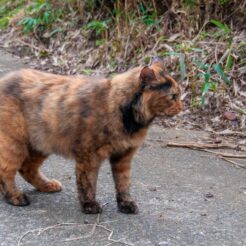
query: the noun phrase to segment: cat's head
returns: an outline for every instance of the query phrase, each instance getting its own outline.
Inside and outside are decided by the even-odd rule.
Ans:
[[[175,80],[170,76],[166,72],[164,65],[164,63],[162,59],[158,57],[154,57],[150,66],[146,66],[141,70],[139,79],[140,84],[142,88],[142,105],[145,105],[147,111],[149,111],[148,113],[154,117],[159,116],[173,116],[177,114],[182,110],[183,106],[181,100],[181,90],[179,86]]]

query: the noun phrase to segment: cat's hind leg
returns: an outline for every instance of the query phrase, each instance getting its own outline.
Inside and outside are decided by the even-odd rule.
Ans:
[[[13,205],[18,206],[25,206],[29,204],[29,201],[26,195],[19,190],[16,186],[15,181],[15,177],[17,172],[21,166],[23,160],[27,154],[26,146],[13,140],[13,139],[7,137],[0,134],[0,191],[4,197],[7,202]]]
[[[40,170],[40,168],[47,156],[41,154],[41,153],[32,150],[29,154],[28,158],[25,159],[20,170],[19,171],[22,177],[28,182],[35,187],[38,191],[43,192],[58,192],[62,190],[62,187],[60,182],[54,179],[50,180],[43,175]]]
[[[30,203],[26,195],[17,189],[16,185],[15,184],[15,179],[16,171],[12,171],[14,172],[10,172],[6,175],[1,175],[0,180],[0,191],[3,195],[6,201],[10,204],[16,206],[26,206],[30,204]]]

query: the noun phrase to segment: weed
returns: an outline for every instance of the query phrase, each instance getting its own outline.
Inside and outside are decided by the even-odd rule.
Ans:
[[[139,8],[141,15],[141,19],[144,24],[149,28],[155,27],[156,28],[160,28],[158,27],[159,21],[157,18],[157,13],[154,11],[150,12],[148,9],[148,8],[145,7],[143,3],[141,3],[139,4]]]
[[[201,31],[199,35],[200,40],[204,40],[208,38],[209,37],[209,33],[205,31]]]
[[[83,69],[82,68],[81,73],[87,75],[92,75],[94,71],[91,69]]]
[[[8,27],[9,21],[12,17],[13,16],[17,14],[23,7],[26,1],[24,0],[16,1],[18,2],[14,1],[10,3],[6,0],[1,0],[0,3],[0,29],[5,29]]]
[[[194,5],[198,2],[195,0],[186,0],[184,1],[185,5],[186,5],[190,7],[196,6]]]
[[[197,67],[195,68],[198,72],[199,71],[196,76],[197,78],[201,78],[203,82],[202,81],[201,90],[201,105],[204,110],[205,106],[205,99],[208,92],[211,91],[213,92],[213,95],[215,95],[217,91],[217,82],[214,81],[214,79],[212,79],[212,73],[213,71],[216,72],[219,77],[225,82],[227,86],[231,86],[231,82],[225,73],[223,68],[221,64],[205,64],[201,61],[199,59],[195,59],[193,62],[193,64]]]
[[[50,28],[54,22],[58,20],[62,13],[62,11],[63,10],[54,8],[48,1],[41,0],[37,0],[29,6],[26,10],[26,17],[20,20],[18,24],[24,28],[24,33],[35,32],[38,28],[40,32]]]
[[[99,46],[105,44],[106,40],[104,39],[99,39],[97,40],[96,41],[96,46]]]
[[[199,103],[196,97],[193,97],[191,100],[191,106],[194,108],[198,108],[199,107]]]
[[[179,60],[180,75],[180,79],[182,82],[185,78],[187,73],[186,72],[185,56],[185,54],[184,53],[174,52],[165,52],[164,55],[173,56],[177,56]]]
[[[227,85],[231,85],[231,82],[225,73],[223,68],[221,64],[214,64],[214,69],[220,77]]]
[[[9,20],[9,18],[8,17],[4,17],[0,19],[0,29],[4,29],[8,26]]]
[[[229,1],[230,0],[219,0],[219,2],[222,6],[226,5]]]
[[[87,30],[91,30],[95,31],[96,35],[99,36],[106,32],[109,27],[108,24],[110,23],[111,19],[109,19],[102,21],[94,20],[85,25],[84,29],[85,28]]]
[[[222,23],[218,20],[213,19],[213,20],[209,21],[218,28],[218,31],[217,31],[213,34],[214,38],[219,39],[223,38],[222,39],[228,42],[228,44],[231,44],[232,40],[232,32],[230,28],[225,24]]]

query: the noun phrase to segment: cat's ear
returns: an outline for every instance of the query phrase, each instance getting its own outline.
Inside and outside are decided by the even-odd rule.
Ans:
[[[157,65],[163,69],[163,71],[165,67],[164,66],[164,62],[162,58],[158,56],[156,56],[152,58],[151,65]]]
[[[156,78],[154,71],[148,66],[146,66],[143,68],[142,69],[140,73],[140,79],[143,84],[147,84],[157,79]]]

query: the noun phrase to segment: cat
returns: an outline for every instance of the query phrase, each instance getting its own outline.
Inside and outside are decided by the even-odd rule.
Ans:
[[[154,57],[150,66],[138,67],[134,68],[124,73],[116,75],[112,79],[83,76],[61,76],[30,69],[24,69],[7,74],[0,81],[0,191],[8,203],[18,206],[25,206],[29,204],[28,197],[16,187],[15,178],[17,171],[28,182],[41,192],[56,192],[61,191],[62,187],[59,181],[46,178],[39,169],[45,159],[51,154],[58,154],[76,161],[76,177],[79,200],[84,213],[99,213],[103,211],[96,199],[96,183],[101,162],[106,159],[110,160],[116,191],[116,198],[119,211],[126,213],[138,213],[138,207],[130,194],[130,177],[131,161],[136,151],[144,139],[151,122],[158,116],[174,116],[182,110],[181,91],[176,81],[165,72],[164,63],[160,57]]]

